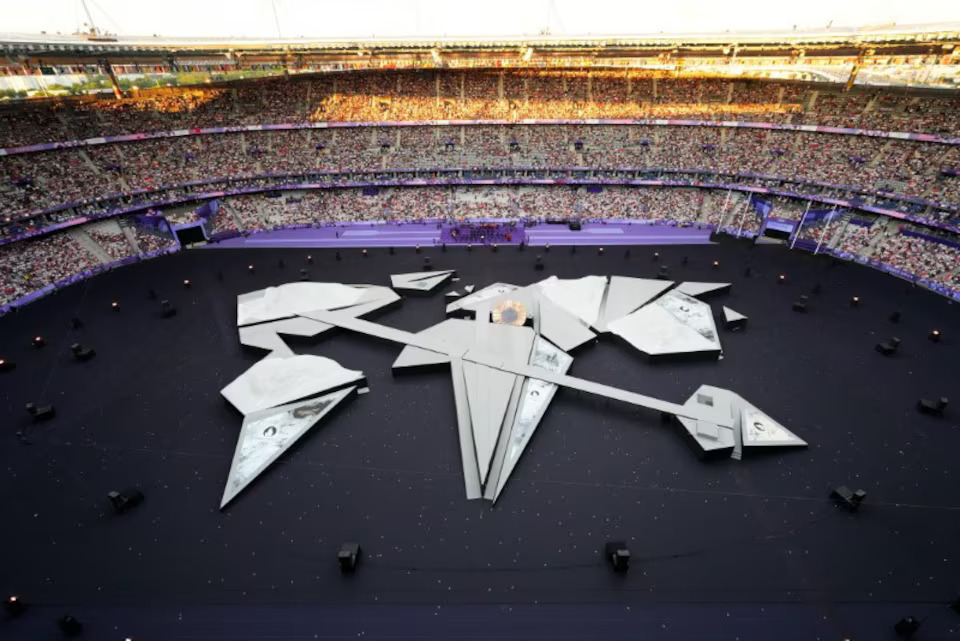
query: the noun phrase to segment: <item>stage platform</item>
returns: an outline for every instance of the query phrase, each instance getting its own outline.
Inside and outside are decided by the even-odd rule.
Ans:
[[[412,334],[446,319],[449,290],[502,282],[524,287],[552,275],[565,279],[606,274],[651,279],[664,263],[673,282],[732,282],[731,291],[702,298],[720,318],[724,306],[750,317],[743,331],[719,330],[724,359],[653,363],[612,339],[579,347],[566,375],[683,405],[703,384],[734,390],[807,441],[810,447],[702,461],[660,415],[561,386],[496,503],[465,500],[457,408],[449,370],[394,377],[392,367],[403,347],[340,329],[289,340],[293,352],[332,359],[348,370],[363,372],[369,392],[355,395],[305,435],[221,512],[219,506],[244,421],[219,392],[264,356],[239,343],[236,296],[294,281],[305,268],[313,281],[390,286],[391,276],[421,272],[426,252],[372,246],[366,259],[358,250],[284,248],[186,251],[101,274],[0,318],[0,357],[17,361],[17,369],[2,373],[0,455],[4,556],[0,595],[16,594],[37,606],[18,620],[0,620],[0,639],[31,641],[59,638],[54,620],[67,612],[90,623],[83,638],[136,640],[277,638],[570,639],[894,639],[893,624],[906,615],[925,619],[916,639],[955,639],[958,618],[946,605],[957,596],[960,507],[955,480],[960,431],[956,412],[940,420],[916,414],[918,397],[960,398],[960,306],[870,268],[776,247],[732,241],[709,245],[646,246],[612,251],[429,250],[433,270],[455,269],[458,278],[427,296],[406,296],[366,320]],[[633,554],[629,573],[615,576],[600,553],[607,540],[625,541]],[[867,490],[868,497],[856,515],[836,508],[827,496],[839,484]],[[129,514],[113,515],[106,492],[138,486],[147,498]],[[360,542],[365,552],[356,574],[345,578],[337,569],[337,548],[346,541]],[[56,403],[57,418],[34,426],[23,405]],[[903,339],[897,359],[883,358],[873,346],[893,334]],[[74,363],[68,347],[76,341],[97,350],[96,360]],[[150,288],[178,309],[176,317],[163,320]],[[795,314],[790,303],[809,293],[811,313]],[[934,326],[944,334],[940,344],[926,339]],[[45,350],[30,346],[37,334],[47,338]],[[539,252],[546,269],[533,269]],[[85,325],[71,331],[74,315]]]

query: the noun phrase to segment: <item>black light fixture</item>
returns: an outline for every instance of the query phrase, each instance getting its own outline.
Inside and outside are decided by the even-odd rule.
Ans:
[[[939,342],[941,339],[941,332],[937,329],[932,329],[927,338],[932,342]]]
[[[866,496],[866,492],[861,489],[855,491],[844,485],[836,488],[831,491],[830,498],[839,505],[852,512],[858,511],[860,505]]]
[[[895,311],[890,315],[889,320],[894,323],[898,323],[901,319],[902,315],[900,311],[898,310],[896,311]]]
[[[471,243],[468,243],[467,246],[467,250],[468,252],[472,252],[472,248],[473,248]]]
[[[610,541],[605,544],[604,551],[604,556],[615,572],[620,573],[625,573],[629,568],[631,554],[625,542],[619,541]]]
[[[78,636],[82,633],[83,627],[82,623],[72,616],[68,614],[59,619],[58,624],[64,636],[70,637],[74,637]]]
[[[785,283],[787,278],[785,274],[780,274],[778,277],[778,284],[783,284]]]
[[[189,289],[191,286],[191,281],[188,279],[184,279],[183,282],[183,287]]]
[[[720,262],[718,260],[714,260],[712,264],[712,268],[716,270],[717,268],[718,270],[720,266]]]
[[[286,267],[285,262],[282,258],[278,260],[278,268],[283,269]]]
[[[8,617],[13,618],[18,617],[24,613],[26,609],[26,604],[16,595],[9,595],[3,604]]]
[[[894,629],[896,633],[900,638],[909,639],[917,632],[920,627],[921,622],[914,617],[910,616],[903,618],[894,625]]]
[[[172,305],[169,300],[161,300],[161,318],[171,318],[176,315],[177,311]]]
[[[544,251],[548,253],[550,250],[550,245],[548,242],[544,247]]]
[[[660,256],[658,252],[654,252],[652,257],[652,261],[655,262],[659,261],[659,258]]]
[[[355,571],[361,555],[361,546],[357,543],[352,542],[342,543],[338,552],[338,563],[342,573],[351,573]]]
[[[255,272],[255,267],[253,264],[249,264],[248,266],[248,270],[251,274]]]
[[[307,255],[306,260],[308,264],[312,264],[313,263],[313,259],[312,255]]]
[[[363,257],[366,258],[368,257],[368,253],[367,249],[363,249],[362,252],[361,251]]]
[[[859,296],[853,296],[850,301],[850,305],[853,307],[858,307],[860,304],[860,300]]]
[[[119,301],[115,300],[111,302],[111,309],[116,312],[120,311],[120,306]]]
[[[421,249],[421,247],[418,243],[415,248],[415,252],[418,253],[420,253]]]
[[[32,340],[32,344],[34,348],[40,348],[45,347],[46,343],[43,337],[37,334]]]
[[[341,254],[339,250],[338,249],[335,253],[335,259],[336,261],[340,261],[342,259]]]
[[[14,369],[16,365],[15,361],[3,358],[0,358],[0,371],[10,371]]]
[[[498,248],[498,246],[495,242],[494,244],[492,244],[491,248],[493,252],[497,252]]]

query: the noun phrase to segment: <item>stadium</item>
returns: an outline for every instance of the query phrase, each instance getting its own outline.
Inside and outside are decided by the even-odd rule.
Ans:
[[[93,25],[106,12],[66,1],[89,20],[77,33],[0,33],[0,393],[4,415],[0,637],[14,639],[371,639],[952,639],[960,635],[958,474],[960,378],[960,21],[854,27],[649,31],[631,35],[420,35],[325,37],[121,36]],[[271,17],[281,29],[277,5],[250,0]],[[568,9],[541,3],[555,22]]]

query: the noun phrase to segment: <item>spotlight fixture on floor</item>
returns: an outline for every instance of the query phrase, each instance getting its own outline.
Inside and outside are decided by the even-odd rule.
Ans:
[[[894,626],[894,629],[898,637],[905,639],[910,639],[919,630],[921,623],[919,620],[911,616],[908,616],[897,622]]]
[[[121,514],[141,504],[144,500],[144,494],[140,491],[136,489],[129,489],[122,492],[118,491],[111,491],[106,495],[116,513]]]
[[[26,605],[18,595],[9,595],[4,603],[4,608],[9,618],[15,618],[21,616],[26,610]]]
[[[778,281],[777,279],[778,284],[783,284],[786,282],[787,278],[785,274],[780,274],[778,277]]]
[[[415,252],[419,254],[421,250],[421,247],[418,243],[415,247]]]
[[[928,339],[932,342],[940,342],[941,338],[941,332],[937,329],[933,329],[928,335]]]
[[[0,358],[0,371],[12,371],[16,366],[16,362],[5,358]]]
[[[615,572],[620,573],[625,573],[629,568],[631,554],[625,542],[619,541],[608,541],[604,547],[604,555],[607,561]]]
[[[544,251],[547,253],[549,253],[550,249],[550,247],[549,243],[548,243],[544,245]]]
[[[472,252],[473,247],[472,244],[468,243],[466,248],[468,252]]]
[[[161,317],[165,319],[171,318],[177,314],[177,311],[175,307],[173,307],[169,300],[165,300],[161,301]]]
[[[534,266],[535,271],[543,271],[544,267],[542,255],[537,254],[535,261]]]
[[[445,243],[442,243],[441,246],[441,251],[444,253],[446,253],[447,249],[447,247]]]
[[[894,323],[898,323],[901,319],[902,315],[900,311],[898,310],[892,313],[889,318],[890,322]]]
[[[716,270],[720,268],[720,263],[718,260],[714,260],[712,263],[712,269]]]
[[[875,346],[876,351],[877,351],[885,356],[892,356],[897,353],[899,349],[900,339],[896,337],[892,337],[887,341],[879,343]]]
[[[309,279],[309,275],[306,269],[301,269],[300,272],[300,281],[308,281]]]
[[[249,264],[248,267],[248,272],[252,274],[255,272],[255,267],[253,264]]]
[[[115,312],[119,312],[120,310],[120,305],[118,301],[115,300],[111,302],[111,309]]]
[[[850,305],[853,307],[858,307],[860,304],[860,298],[857,296],[853,296],[850,301]]]
[[[185,279],[184,278],[183,283],[184,288],[189,289],[191,286],[191,282],[189,279]]]
[[[854,512],[858,510],[862,502],[866,496],[866,492],[861,489],[855,491],[844,485],[836,488],[831,491],[830,498],[836,503],[849,511]]]
[[[46,344],[45,340],[42,336],[38,335],[32,339],[32,346],[35,348],[43,348]]]
[[[71,320],[71,328],[74,330],[81,329],[84,325],[82,321],[79,317],[75,316]]]
[[[801,295],[799,299],[793,303],[792,307],[793,311],[800,313],[808,313],[808,297],[805,295]]]
[[[58,625],[62,633],[67,637],[74,637],[78,636],[82,633],[83,627],[81,622],[71,615],[65,615],[58,621]]]
[[[497,252],[498,250],[498,245],[495,243],[491,245],[492,252]]]
[[[307,263],[309,264],[313,264],[313,259],[312,255],[307,255],[306,260]]]
[[[604,253],[604,249],[603,247],[599,247],[598,250],[598,255],[601,255],[601,257]]]
[[[921,399],[917,404],[917,410],[922,414],[938,417],[942,417],[949,402],[946,397],[942,397],[936,401],[928,399]]]
[[[341,253],[338,249],[335,253],[335,260],[337,261],[341,261],[342,259]]]
[[[659,258],[660,256],[658,252],[654,252],[652,256],[652,261],[655,262],[659,261]]]
[[[368,257],[368,253],[367,249],[363,249],[361,253],[363,258],[367,258]]]
[[[53,405],[38,406],[32,402],[26,404],[25,407],[26,411],[33,417],[33,422],[39,422],[51,419],[55,416],[56,412]]]
[[[432,264],[431,260],[429,256],[425,256],[423,266],[423,271],[431,271],[432,269]]]
[[[84,347],[79,343],[75,343],[69,346],[75,360],[82,362],[88,361],[95,357],[97,353],[93,349]]]
[[[342,573],[352,573],[356,570],[361,554],[361,547],[358,543],[350,542],[342,543],[337,556],[340,569]]]
[[[392,246],[388,248],[388,254],[392,256],[395,255],[395,248]]]

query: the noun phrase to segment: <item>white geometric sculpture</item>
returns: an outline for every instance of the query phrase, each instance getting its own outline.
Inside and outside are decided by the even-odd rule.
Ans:
[[[394,289],[415,292],[430,292],[450,280],[455,274],[455,270],[443,270],[437,271],[419,272],[391,275],[391,284]]]
[[[308,431],[343,400],[356,392],[356,387],[352,386],[317,398],[254,412],[245,417],[220,505],[221,509],[294,444]]]

